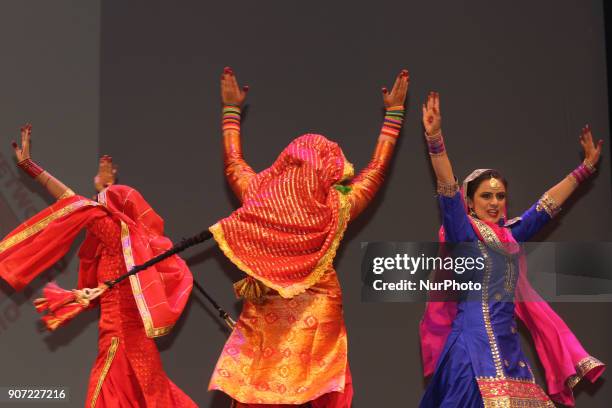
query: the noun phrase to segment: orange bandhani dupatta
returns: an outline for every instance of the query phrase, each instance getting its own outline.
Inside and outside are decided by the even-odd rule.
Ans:
[[[0,276],[19,291],[33,279],[60,259],[65,254],[80,231],[98,218],[110,216],[120,224],[124,263],[127,270],[164,252],[172,247],[172,243],[164,234],[163,220],[134,188],[121,185],[113,185],[98,195],[98,202],[75,196],[59,201],[24,223],[0,242]],[[193,282],[192,274],[183,260],[176,255],[130,277],[130,285],[148,337],[157,337],[168,333],[179,318],[190,294]],[[95,255],[100,244],[97,238],[88,234],[79,251],[80,262],[78,289],[94,288],[100,284],[97,280],[97,259]]]
[[[321,135],[307,134],[296,139],[286,147],[271,167],[253,176],[244,194],[242,207],[210,228],[216,241],[227,257],[239,268],[250,276],[235,285],[237,294],[252,300],[259,297],[269,288],[277,291],[282,297],[290,298],[303,292],[318,281],[322,274],[330,268],[349,219],[350,205],[346,196],[334,186],[353,175],[353,168],[346,160],[341,148]]]

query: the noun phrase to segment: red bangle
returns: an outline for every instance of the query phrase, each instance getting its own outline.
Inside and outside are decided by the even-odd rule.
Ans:
[[[33,178],[37,177],[44,171],[39,165],[34,162],[29,158],[19,162],[18,165],[20,168]]]

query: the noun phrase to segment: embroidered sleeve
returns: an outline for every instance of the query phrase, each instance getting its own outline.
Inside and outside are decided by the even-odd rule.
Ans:
[[[445,183],[439,180],[437,182],[437,193],[440,195],[451,198],[454,197],[459,190],[459,186],[456,180],[452,183]]]
[[[561,208],[548,193],[545,193],[539,200],[536,206],[536,211],[540,212],[544,211],[552,218],[560,212]]]

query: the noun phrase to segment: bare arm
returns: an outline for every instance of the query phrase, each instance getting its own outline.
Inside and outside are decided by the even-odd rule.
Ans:
[[[33,161],[32,161],[30,152],[31,132],[32,126],[28,124],[21,128],[21,148],[14,140],[12,143],[18,163],[19,167],[32,177],[39,183],[48,190],[48,191],[54,198],[59,199],[65,198],[75,194],[73,191],[60,181],[51,175],[49,172],[44,170]]]
[[[221,93],[223,105],[223,118],[222,122],[223,136],[225,173],[227,180],[237,197],[242,200],[243,195],[250,180],[256,174],[253,170],[246,162],[243,158],[241,143],[241,129],[240,125],[241,111],[241,107],[245,100],[248,87],[244,87],[241,91],[233,71],[229,68],[225,68],[224,72],[221,78]]]
[[[383,96],[386,112],[384,121],[374,153],[368,165],[350,182],[351,191],[349,195],[349,200],[351,204],[351,220],[358,216],[367,206],[371,201],[384,181],[384,176],[390,162],[403,121],[405,101],[409,85],[409,76],[407,70],[403,70],[398,76],[390,93],[383,87]]]
[[[456,192],[457,188],[456,178],[453,172],[452,166],[445,147],[441,129],[441,123],[440,100],[438,92],[430,92],[426,104],[422,105],[423,117],[423,123],[425,130],[425,137],[428,147],[431,163],[437,179],[438,185],[438,192],[444,195],[451,196]]]
[[[579,140],[584,152],[584,162],[562,180],[547,191],[545,195],[549,196],[558,206],[562,205],[577,188],[579,184],[584,181],[595,172],[595,167],[599,160],[601,153],[603,144],[603,140],[599,140],[596,146],[593,141],[593,137],[591,131],[590,126],[586,125],[582,130]]]

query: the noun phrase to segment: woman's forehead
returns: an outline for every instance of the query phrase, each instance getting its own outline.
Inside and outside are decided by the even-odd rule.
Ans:
[[[491,183],[490,180],[485,180],[481,182],[476,191],[479,194],[484,192],[497,193],[502,192],[506,192],[506,189],[504,185],[501,181],[497,180],[497,183]]]

